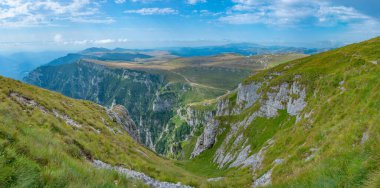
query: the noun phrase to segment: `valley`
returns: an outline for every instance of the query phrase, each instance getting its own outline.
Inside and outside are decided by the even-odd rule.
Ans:
[[[249,57],[233,54],[224,54],[219,56],[184,58],[168,58],[164,62],[163,53],[149,53],[153,54],[159,54],[159,57],[146,58],[143,63],[138,59],[134,61],[99,60],[95,58],[91,59],[89,55],[106,53],[98,49],[85,50],[86,57],[75,62],[69,61],[65,63],[61,61],[60,65],[50,64],[39,68],[29,74],[25,79],[28,83],[59,92],[67,96],[82,99],[90,100],[104,106],[110,106],[114,104],[124,105],[130,111],[132,118],[139,128],[136,134],[140,136],[142,143],[160,154],[176,158],[182,158],[182,142],[195,132],[194,126],[189,126],[186,122],[178,121],[177,110],[191,103],[199,102],[216,98],[235,88],[244,78],[253,73],[290,60],[306,56],[301,54],[286,54],[262,55]],[[175,130],[167,131],[173,125]],[[177,132],[177,136],[173,135]]]
[[[205,0],[0,0],[0,188],[380,188],[380,24],[380,0],[311,0],[225,0],[219,1]]]
[[[76,187],[81,186],[132,187],[284,187],[378,187],[380,178],[379,160],[380,108],[380,66],[374,62],[380,61],[380,37],[315,55],[280,54],[249,56],[228,54],[206,57],[173,58],[140,62],[91,59],[87,57],[73,62],[42,66],[33,71],[25,78],[27,82],[78,99],[71,99],[60,94],[1,77],[0,110],[5,115],[0,118],[1,129],[0,133],[1,147],[0,164],[3,168],[0,178],[3,186],[29,186]]]

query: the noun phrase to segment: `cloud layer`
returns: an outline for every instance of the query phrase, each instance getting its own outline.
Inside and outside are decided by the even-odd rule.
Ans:
[[[355,10],[354,8],[342,6],[335,6],[330,3],[330,1],[320,0],[245,0],[232,0],[234,6],[230,8],[225,15],[218,19],[222,22],[232,24],[262,24],[276,26],[291,26],[304,23],[323,26],[332,25],[339,23],[352,23],[365,22],[372,19],[372,18]]]
[[[124,12],[127,13],[133,13],[143,15],[165,15],[174,14],[178,14],[178,11],[171,8],[141,8],[143,9],[133,10],[128,10]]]
[[[64,21],[68,22],[105,23],[111,23],[115,20],[109,17],[100,16],[99,7],[99,3],[92,2],[89,0],[74,0],[64,1],[38,0],[0,0],[0,26],[7,27],[18,27],[29,26],[48,25],[52,25],[56,24],[55,21],[61,22]]]
[[[187,3],[193,5],[197,4],[198,3],[205,3],[208,1],[204,0],[187,0]]]
[[[28,44],[28,48],[34,49],[36,44],[46,48],[66,46],[86,46],[99,45],[114,46],[131,44],[131,41],[182,41],[186,40],[243,41],[278,43],[278,41],[286,42],[321,41],[344,41],[353,42],[380,35],[380,14],[373,13],[376,2],[369,5],[364,2],[351,3],[341,0],[221,0],[217,1],[205,0],[0,0],[0,45],[4,43],[2,50],[11,44],[17,44],[17,50],[22,46]],[[128,43],[125,38],[131,39]]]

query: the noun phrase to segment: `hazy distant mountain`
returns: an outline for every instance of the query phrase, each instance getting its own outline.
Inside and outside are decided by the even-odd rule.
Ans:
[[[55,52],[49,51],[51,52],[22,52],[14,53],[9,55],[5,55],[2,57],[0,57],[0,75],[16,79],[20,79],[27,75],[29,71],[30,71],[57,58],[58,57],[62,56],[68,52]]]
[[[235,43],[219,46],[194,47],[185,47],[173,48],[167,49],[174,55],[185,57],[198,56],[207,56],[216,55],[224,53],[235,53],[243,55],[252,55],[267,54],[290,53],[314,54],[320,52],[328,50],[326,49],[308,48],[296,47],[274,46],[265,46],[257,44],[251,43]]]
[[[73,63],[83,58],[89,58],[93,56],[88,55],[78,54],[72,53],[71,53],[67,54],[67,55],[56,59],[47,64],[48,65],[55,66],[65,64]]]
[[[55,66],[64,64],[68,64],[73,63],[81,59],[95,59],[99,60],[116,61],[133,61],[136,59],[140,59],[151,58],[152,56],[135,51],[118,48],[112,50],[104,48],[99,48],[93,47],[84,50],[77,53],[70,53],[65,56],[59,58],[54,60],[47,64],[47,65],[51,65]]]
[[[105,48],[91,47],[93,48],[88,48],[78,53],[82,54],[97,53],[102,52],[104,53],[109,52],[112,50]]]
[[[15,71],[16,67],[15,67],[14,63],[11,62],[13,61],[8,58],[3,56],[0,56],[0,75],[7,76],[5,77],[10,77],[14,78],[14,73],[18,71]]]
[[[153,58],[157,58],[157,54],[153,52],[164,50],[165,54],[169,54],[171,58],[178,56],[181,57],[210,56],[228,53],[233,53],[247,56],[251,55],[268,54],[293,53],[308,54],[315,54],[326,50],[327,49],[306,48],[275,46],[267,46],[251,43],[234,43],[220,46],[192,47],[184,47],[144,50],[133,50],[121,48],[110,49],[104,48],[94,47],[86,49],[77,53],[70,53],[65,56],[66,52],[40,52],[36,53],[26,52],[16,53],[6,56],[0,57],[0,75],[16,79],[20,79],[27,75],[28,72],[44,64],[57,66],[58,65],[72,63],[81,59],[85,59],[86,58],[107,61],[133,61]],[[161,57],[162,60],[162,54],[159,53]]]

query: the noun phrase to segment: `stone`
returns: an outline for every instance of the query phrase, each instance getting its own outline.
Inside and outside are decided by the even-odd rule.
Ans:
[[[92,163],[96,168],[112,170],[114,170],[124,175],[128,178],[134,179],[140,181],[141,181],[150,186],[156,188],[192,188],[191,186],[183,185],[180,183],[175,183],[165,182],[159,181],[144,174],[144,173],[128,169],[118,166],[112,166],[102,161],[98,160],[94,160]]]
[[[245,109],[253,105],[261,96],[261,95],[257,93],[259,89],[261,86],[261,84],[252,83],[247,85],[239,84],[237,91],[237,101],[236,99],[237,104],[239,104],[243,106],[243,109]]]
[[[128,132],[128,133],[132,138],[140,143],[141,143],[140,137],[139,136],[139,132],[137,126],[130,116],[128,111],[124,106],[120,105],[114,105],[109,109],[107,111],[108,116],[109,114],[110,119],[117,122],[124,130]]]
[[[204,129],[203,133],[199,136],[197,142],[193,151],[191,155],[191,158],[193,158],[196,156],[197,156],[204,151],[210,148],[214,145],[216,139],[217,133],[217,129],[219,125],[219,121],[215,120],[212,120],[212,121],[208,123]]]
[[[252,187],[254,188],[259,187],[266,186],[271,184],[271,177],[273,169],[271,169],[255,181],[254,182]]]

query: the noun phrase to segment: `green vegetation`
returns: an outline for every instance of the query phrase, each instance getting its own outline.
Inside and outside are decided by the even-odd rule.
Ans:
[[[252,182],[271,171],[271,183],[268,187],[380,187],[380,64],[380,37],[371,40],[323,53],[291,61],[260,72],[244,80],[244,84],[262,83],[258,93],[262,94],[259,101],[240,113],[215,117],[220,123],[217,132],[216,142],[212,147],[193,159],[187,159],[192,151],[199,135],[203,132],[204,127],[200,126],[194,130],[173,111],[165,112],[149,112],[153,119],[164,119],[164,127],[153,126],[151,130],[157,139],[157,151],[164,153],[170,149],[173,157],[185,159],[180,161],[164,160],[149,150],[136,143],[126,134],[113,134],[108,128],[116,129],[119,125],[109,120],[103,108],[89,102],[70,99],[60,95],[2,78],[0,88],[0,126],[0,186],[35,187],[45,186],[56,187],[84,187],[143,186],[110,171],[96,170],[91,166],[90,159],[99,159],[111,164],[141,171],[160,180],[175,182],[178,181],[198,187],[250,187]],[[176,97],[175,109],[186,106],[201,112],[215,110],[217,101],[211,98],[221,95],[220,86],[229,89],[232,83],[221,84],[222,72],[236,60],[232,55],[209,58],[206,62],[200,61],[206,59],[178,59],[162,64],[166,69],[152,69],[152,67],[140,67],[132,69],[140,73],[146,71],[151,77],[163,83],[156,85],[159,96],[168,103],[169,98]],[[257,117],[251,122],[234,130],[234,126],[247,119],[263,105],[260,100],[267,100],[283,82],[290,86],[295,82],[305,89],[307,105],[298,116],[290,116],[286,110],[279,110],[277,116],[271,118]],[[216,151],[222,147],[232,154],[238,154],[243,145],[233,146],[238,135],[243,135],[241,140],[250,145],[250,155],[257,153],[266,145],[262,160],[252,174],[252,169],[226,166],[220,168],[213,162]],[[33,100],[50,111],[55,110],[64,113],[83,126],[79,128],[72,128],[60,119],[44,113],[36,107],[21,105],[9,96],[11,92],[16,92],[29,99]],[[231,110],[239,107],[237,92],[234,91],[222,98],[229,101],[227,108]],[[113,91],[123,91],[116,85],[125,81],[110,81]],[[207,182],[207,178],[224,177],[219,182]],[[236,131],[227,144],[228,133],[232,130]],[[196,65],[196,71],[180,71]],[[111,75],[122,69],[116,68],[106,74]],[[244,65],[245,59],[235,64],[240,68]],[[291,94],[291,99],[297,99],[301,95]],[[144,106],[151,106],[153,101],[147,101]],[[272,65],[283,62],[277,58]],[[120,79],[120,74],[115,74],[114,80]],[[213,76],[200,78],[198,74]],[[159,128],[163,128],[166,134],[161,134]],[[164,78],[157,77],[157,73],[162,73]],[[186,138],[192,132],[194,137]],[[211,74],[210,70],[218,70]],[[154,66],[149,64],[140,66]],[[271,144],[265,145],[271,140]]]
[[[245,84],[256,82],[266,82],[258,92],[264,93],[261,99],[268,97],[264,94],[270,92],[276,92],[272,87],[287,83],[297,82],[307,90],[307,105],[301,114],[298,122],[284,111],[279,111],[279,115],[274,118],[257,118],[245,129],[240,130],[251,146],[252,153],[257,153],[266,141],[272,139],[275,143],[266,150],[264,160],[261,166],[255,173],[254,178],[258,178],[273,168],[271,187],[359,187],[363,186],[374,187],[379,187],[380,160],[380,114],[380,66],[376,63],[380,58],[380,37],[361,43],[352,45],[335,50],[293,61],[261,72],[245,80]],[[248,116],[258,109],[261,104],[255,104],[238,115],[220,117],[221,121],[228,125],[243,121]],[[204,161],[211,161],[218,145],[200,155],[189,164],[202,166]],[[235,108],[236,98],[236,92],[226,96],[230,102],[230,109]],[[283,163],[274,166],[275,159],[283,159]],[[208,174],[213,172],[196,172],[200,174]],[[295,94],[292,98],[299,98]]]
[[[144,144],[153,147],[158,153],[170,156],[176,156],[173,152],[181,152],[182,148],[181,142],[186,139],[191,131],[183,131],[184,127],[179,128],[171,126],[170,121],[176,114],[177,109],[186,105],[216,98],[235,88],[242,80],[253,72],[266,68],[272,63],[277,63],[289,59],[301,57],[301,55],[293,54],[269,55],[247,57],[230,54],[218,56],[170,59],[166,61],[158,61],[154,60],[141,63],[133,63],[122,61],[101,61],[97,58],[93,59],[87,58],[74,63],[63,64],[54,66],[43,66],[32,72],[25,80],[29,83],[58,92],[70,97],[92,101],[104,106],[110,106],[114,104],[120,104],[127,108],[136,124],[140,125],[140,137]],[[182,140],[174,139],[175,135],[166,135],[178,133],[178,132],[187,134],[179,136]],[[164,132],[165,128],[173,128],[178,130]],[[151,110],[154,105],[159,110]],[[161,108],[165,103],[169,106]]]
[[[223,90],[231,90],[235,88],[243,79],[247,77],[251,74],[251,70],[245,70],[228,68],[202,67],[185,67],[187,68],[182,68],[175,71],[187,77],[187,78],[193,82],[222,89]]]
[[[252,177],[250,173],[248,168],[242,169],[230,168],[232,169],[222,168],[223,169],[218,168],[217,164],[213,163],[213,158],[216,151],[220,146],[222,142],[217,142],[215,146],[210,149],[205,151],[199,156],[191,160],[185,160],[176,162],[179,166],[195,174],[206,177],[210,178],[223,177],[222,181],[211,183],[210,187],[244,187],[249,186],[252,180]],[[218,136],[218,140],[224,140],[227,132],[229,131],[229,127],[228,122],[220,127],[226,129],[223,133]]]
[[[0,113],[0,187],[7,187],[120,187],[143,186],[143,184],[127,179],[122,175],[106,170],[98,170],[92,167],[91,160],[97,159],[114,165],[118,165],[143,172],[160,180],[176,182],[180,181],[187,184],[196,185],[204,184],[204,180],[177,167],[170,162],[159,157],[151,151],[136,143],[126,132],[114,133],[109,129],[122,129],[119,125],[109,119],[103,108],[90,102],[71,99],[58,94],[26,85],[16,81],[0,77]],[[63,113],[81,125],[79,128],[67,125],[64,121],[50,113],[54,110]],[[28,100],[32,100],[37,104],[43,107],[49,113],[44,113],[39,106],[29,106],[19,102],[9,94],[16,93]]]

